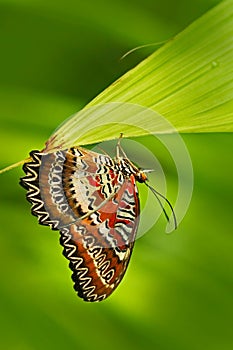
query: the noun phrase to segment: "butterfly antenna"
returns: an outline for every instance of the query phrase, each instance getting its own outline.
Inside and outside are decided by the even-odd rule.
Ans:
[[[159,197],[163,198],[169,206],[171,210],[173,216],[174,224],[175,229],[177,229],[177,221],[175,213],[173,208],[169,200],[159,192],[157,191],[147,183],[145,181],[146,186],[150,189],[155,196],[158,201],[159,204],[162,209],[165,216],[168,222],[170,221],[166,211],[164,208],[162,203]]]

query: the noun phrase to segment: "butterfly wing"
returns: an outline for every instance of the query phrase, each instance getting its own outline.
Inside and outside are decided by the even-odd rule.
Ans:
[[[117,174],[114,170],[114,162],[110,157],[93,152],[80,148],[71,148],[71,149],[48,154],[44,154],[38,151],[33,151],[30,153],[31,161],[24,164],[23,169],[26,174],[20,181],[21,185],[28,191],[26,197],[32,204],[31,210],[33,215],[37,216],[40,224],[47,225],[56,230],[75,221],[92,210],[93,212],[105,200],[113,194],[109,192],[114,189],[116,192],[123,182],[123,178],[121,174]],[[117,182],[118,187],[114,186]]]
[[[128,266],[134,243],[138,222],[138,199],[134,189],[134,184],[130,179],[124,183],[117,195],[98,211],[100,218],[100,223],[95,225],[91,225],[85,220],[61,229],[61,236],[60,241],[64,248],[63,254],[70,260],[70,267],[73,272],[74,287],[80,297],[87,301],[101,301],[110,295],[118,285],[122,279]]]
[[[64,254],[69,260],[73,273],[72,277],[75,283],[74,287],[80,297],[87,301],[98,301],[102,300],[112,293],[121,280],[126,270],[133,247],[138,224],[139,206],[137,190],[133,174],[128,179],[118,170],[110,157],[80,148],[72,148],[65,151],[58,151],[49,155],[34,151],[30,153],[32,161],[24,165],[25,177],[21,179],[22,186],[27,189],[27,198],[32,204],[32,213],[37,216],[40,224],[47,225],[56,230],[60,230],[61,236],[60,241],[64,248]]]

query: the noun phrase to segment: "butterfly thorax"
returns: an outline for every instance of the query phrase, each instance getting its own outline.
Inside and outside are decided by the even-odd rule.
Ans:
[[[144,183],[147,179],[145,172],[132,163],[128,158],[124,158],[120,157],[115,159],[115,162],[118,167],[120,172],[127,178],[129,178],[132,174],[135,178],[135,180],[141,183]]]

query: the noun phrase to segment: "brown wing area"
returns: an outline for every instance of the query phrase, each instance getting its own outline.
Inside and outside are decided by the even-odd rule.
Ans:
[[[61,229],[61,236],[60,241],[64,249],[63,253],[70,262],[70,267],[73,272],[72,277],[74,283],[74,287],[80,297],[89,302],[100,301],[108,297],[115,289],[123,278],[128,265],[133,248],[138,224],[139,204],[133,175],[123,185],[120,190],[114,198],[110,199],[108,203],[99,209],[101,221],[97,226],[90,225],[86,219]]]
[[[113,188],[118,178],[118,174],[112,172],[112,177],[105,179],[108,169],[113,166],[113,162],[110,157],[93,152],[80,148],[74,148],[64,151],[59,151],[49,154],[44,154],[38,151],[33,151],[30,153],[31,161],[24,164],[23,169],[27,176],[21,178],[20,183],[27,191],[27,198],[32,204],[31,210],[33,215],[37,216],[40,224],[47,225],[56,230],[75,221],[80,217],[99,206],[106,196],[104,190],[108,187]]]

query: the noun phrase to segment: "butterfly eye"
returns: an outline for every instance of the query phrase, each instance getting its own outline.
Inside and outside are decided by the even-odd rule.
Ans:
[[[137,174],[135,176],[136,181],[138,181],[140,183],[145,183],[146,180],[147,182],[147,178],[148,179],[146,174],[141,170],[139,170]]]

